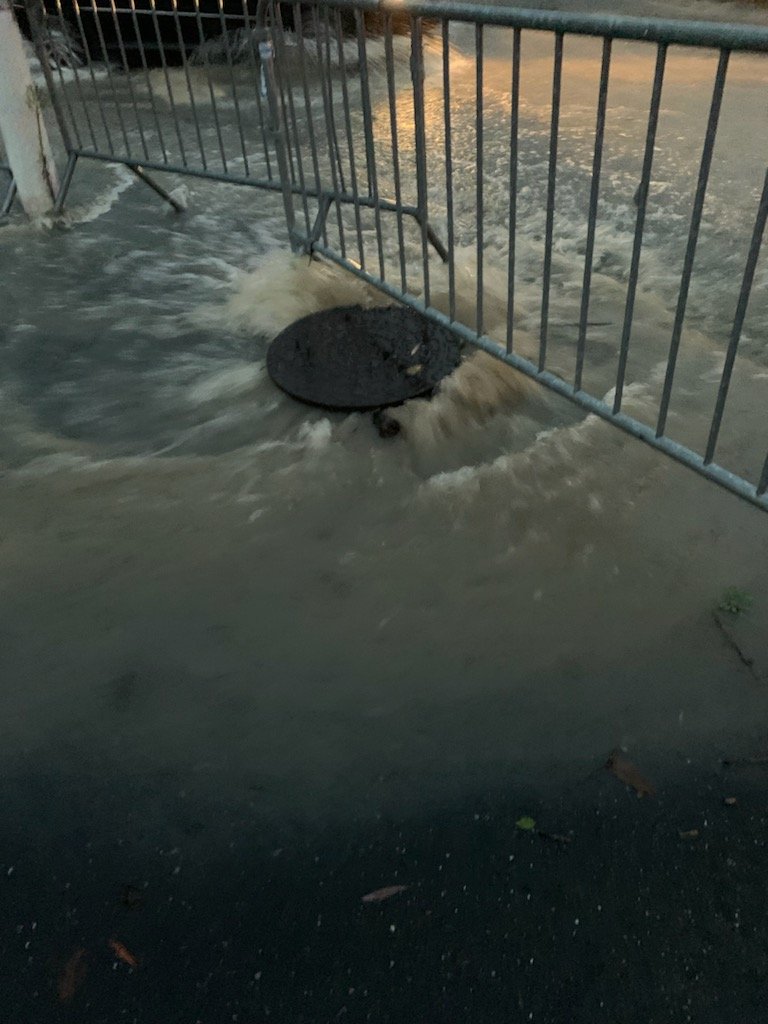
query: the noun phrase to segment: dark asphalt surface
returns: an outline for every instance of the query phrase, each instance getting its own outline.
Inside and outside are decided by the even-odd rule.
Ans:
[[[710,747],[692,759],[649,753],[639,768],[656,784],[656,797],[639,799],[599,764],[586,760],[569,787],[526,783],[524,766],[472,792],[456,778],[455,796],[406,815],[370,813],[334,822],[300,820],[261,809],[268,796],[255,784],[246,801],[221,793],[212,806],[190,797],[183,778],[166,773],[121,778],[118,766],[93,762],[63,745],[59,757],[82,768],[72,775],[22,762],[2,782],[3,829],[2,900],[3,1019],[23,1024],[76,1021],[80,1024],[183,1024],[366,1021],[428,1024],[519,1021],[648,1024],[690,1021],[741,1024],[766,1020],[768,921],[765,904],[768,765],[721,765],[726,749]],[[362,895],[386,885],[407,885],[407,890],[381,903],[363,904]],[[139,961],[136,970],[115,958],[109,942],[116,939]],[[755,757],[760,737],[751,737],[726,754]],[[515,825],[523,814],[535,818],[536,832]]]

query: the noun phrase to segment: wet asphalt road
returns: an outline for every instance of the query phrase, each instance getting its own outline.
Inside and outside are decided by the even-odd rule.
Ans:
[[[526,1021],[622,1024],[740,1024],[764,1020],[768,956],[765,874],[768,831],[768,764],[723,762],[767,753],[758,727],[751,735],[720,735],[691,752],[648,748],[628,753],[656,793],[641,799],[603,767],[607,751],[535,776],[522,761],[441,778],[439,798],[423,778],[393,769],[372,781],[367,797],[349,806],[292,814],[267,778],[236,778],[217,794],[200,785],[199,769],[121,773],[118,761],[81,748],[76,732],[62,738],[43,760],[20,757],[1,782],[4,829],[2,868],[4,1018],[22,1024],[57,1022],[163,1024],[382,1022],[425,1024]],[[727,687],[761,686],[724,648],[719,670]],[[408,888],[380,902],[364,903],[360,897],[385,885]],[[536,821],[531,831],[517,824],[526,816]],[[396,793],[411,794],[400,812]]]

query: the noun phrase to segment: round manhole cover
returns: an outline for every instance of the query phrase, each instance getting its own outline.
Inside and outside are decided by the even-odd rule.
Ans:
[[[461,358],[461,342],[446,329],[430,322],[405,307],[365,309],[359,306],[336,308],[312,314],[292,324],[273,341],[267,352],[267,368],[272,381],[289,395],[304,402],[328,409],[344,411],[378,409],[431,393],[442,379],[456,368]]]

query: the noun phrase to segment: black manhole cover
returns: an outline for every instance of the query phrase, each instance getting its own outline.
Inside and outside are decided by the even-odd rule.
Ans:
[[[456,368],[461,358],[461,342],[447,330],[400,306],[370,309],[352,306],[336,308],[312,314],[292,324],[273,341],[267,352],[267,369],[274,383],[292,397],[323,408],[342,411],[378,409],[431,393],[442,379]]]

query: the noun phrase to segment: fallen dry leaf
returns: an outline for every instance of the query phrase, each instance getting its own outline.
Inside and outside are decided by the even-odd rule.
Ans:
[[[138,968],[138,960],[122,943],[115,939],[111,939],[108,944],[117,958],[132,968]]]
[[[619,750],[613,750],[604,766],[610,771],[622,782],[635,790],[639,798],[647,795],[652,797],[656,794],[654,787],[648,780],[644,778],[632,762],[627,759]]]
[[[678,836],[682,839],[693,839],[698,838],[700,833],[698,829],[694,829],[686,831],[680,831]]]
[[[363,903],[372,903],[384,901],[405,890],[409,887],[405,885],[391,885],[375,890],[361,897]]]
[[[72,999],[77,989],[83,982],[87,972],[86,953],[85,948],[78,948],[67,961],[59,976],[57,988],[58,997],[61,1002],[67,1002]]]

